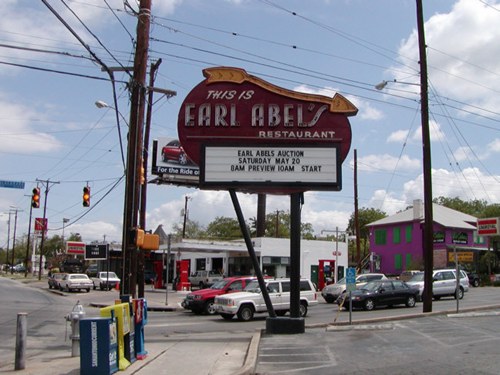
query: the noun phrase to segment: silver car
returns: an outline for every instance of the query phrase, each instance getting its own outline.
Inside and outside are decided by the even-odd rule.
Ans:
[[[460,281],[458,290],[457,291],[456,274],[456,269],[439,269],[433,271],[433,275],[432,278],[433,282],[432,286],[433,298],[437,300],[444,296],[452,296],[461,299],[464,297],[464,293],[469,291],[469,280],[467,274],[462,270],[460,270]],[[419,272],[410,279],[407,283],[412,288],[418,289],[419,293],[419,297],[421,300],[424,289],[424,272]]]
[[[336,283],[328,285],[324,287],[321,293],[323,297],[327,303],[332,303],[336,301],[346,290],[346,280],[347,279],[343,278]],[[357,289],[371,281],[382,280],[386,280],[387,278],[384,274],[380,273],[365,273],[363,274],[359,274],[356,278],[356,287]]]

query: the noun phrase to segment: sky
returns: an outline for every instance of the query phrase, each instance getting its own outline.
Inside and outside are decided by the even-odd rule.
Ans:
[[[345,229],[354,209],[354,149],[357,154],[358,208],[376,208],[390,215],[408,207],[416,199],[423,199],[423,179],[416,2],[412,0],[286,0],[153,0],[148,62],[161,60],[154,86],[177,92],[170,98],[155,93],[151,126],[151,139],[177,138],[177,119],[183,99],[203,78],[202,69],[218,66],[237,67],[283,88],[332,97],[337,92],[349,99],[359,110],[357,116],[349,118],[352,131],[351,149],[342,166],[342,191],[305,192],[301,221],[311,223],[317,236]],[[9,212],[17,209],[17,236],[28,233],[31,191],[35,186],[48,187],[46,211],[50,236],[62,233],[65,219],[64,234],[79,233],[84,241],[121,241],[124,197],[124,168],[120,147],[126,151],[129,112],[128,75],[124,72],[115,72],[119,128],[114,109],[94,106],[99,99],[113,107],[113,86],[99,62],[111,67],[132,66],[136,37],[138,3],[133,0],[5,0],[0,3],[0,181],[24,181],[25,189],[0,188],[0,247],[7,245]],[[500,203],[500,180],[500,94],[500,0],[423,0],[428,69],[433,195]],[[204,226],[219,216],[237,218],[228,193],[176,186],[148,184],[147,229],[155,229],[160,223],[168,234],[174,224],[182,223],[184,205],[188,196],[188,218]],[[290,210],[290,198],[285,195],[268,195],[267,213]],[[256,195],[238,194],[246,220],[256,216]],[[87,184],[91,189],[91,207],[82,207],[82,190]],[[41,208],[33,210],[32,217],[43,217],[43,193]],[[15,214],[11,214],[10,238],[12,242]],[[389,82],[381,91],[374,87],[384,80]]]

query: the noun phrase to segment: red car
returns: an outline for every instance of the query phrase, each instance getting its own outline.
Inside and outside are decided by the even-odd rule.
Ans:
[[[240,276],[238,277],[229,277],[214,283],[210,288],[198,290],[188,294],[181,304],[183,308],[190,310],[196,314],[200,314],[204,313],[210,315],[214,315],[216,312],[213,305],[215,297],[223,294],[242,291],[249,282],[256,279],[254,276]]]
[[[172,161],[176,162],[182,165],[195,164],[189,158],[185,152],[182,146],[178,140],[173,140],[168,143],[162,148],[162,158],[163,162],[167,162]]]

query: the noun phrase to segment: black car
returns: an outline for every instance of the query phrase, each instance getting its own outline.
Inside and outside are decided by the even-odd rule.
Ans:
[[[381,280],[377,281],[372,281],[358,289],[351,292],[352,308],[362,308],[369,311],[379,306],[391,306],[400,304],[404,304],[408,307],[414,307],[416,303],[418,292],[418,290],[409,287],[405,282],[398,280]],[[343,302],[343,307],[347,309],[349,308],[349,293],[345,293],[345,297],[341,296],[337,301],[338,305]],[[345,302],[341,300],[345,298]]]
[[[469,281],[469,284],[474,287],[478,287],[480,284],[480,279],[479,275],[475,273],[470,272],[468,273],[467,273]]]

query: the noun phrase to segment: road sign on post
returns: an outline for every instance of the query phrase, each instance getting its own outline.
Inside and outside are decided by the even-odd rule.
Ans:
[[[352,291],[356,289],[356,269],[353,267],[349,267],[348,269],[347,267],[346,278],[346,289],[348,292]]]

